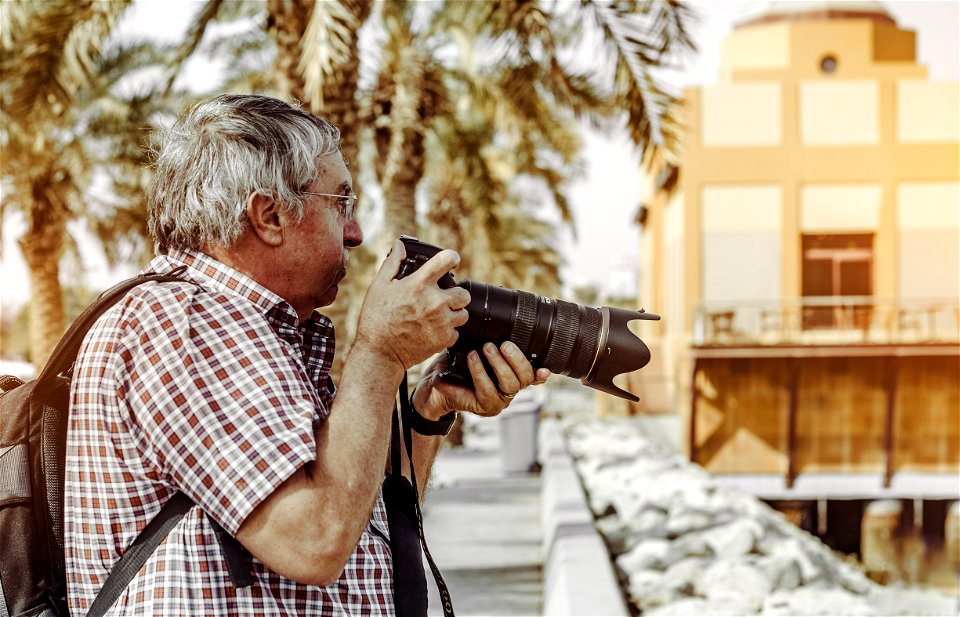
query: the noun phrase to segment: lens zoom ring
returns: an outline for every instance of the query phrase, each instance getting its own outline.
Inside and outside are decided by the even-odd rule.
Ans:
[[[576,304],[557,300],[557,320],[554,326],[554,331],[543,366],[555,373],[561,372],[566,368],[579,332],[579,310]]]
[[[536,317],[537,295],[521,290],[517,290],[518,299],[517,304],[516,313],[511,333],[509,338],[525,353],[528,351],[531,340]]]
[[[602,318],[598,309],[589,307],[582,307],[579,338],[579,348],[576,355],[572,360],[570,370],[564,374],[580,379],[586,377],[592,366],[597,352],[602,324]]]

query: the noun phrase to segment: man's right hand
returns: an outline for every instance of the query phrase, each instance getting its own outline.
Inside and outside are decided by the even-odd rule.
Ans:
[[[399,363],[405,370],[420,363],[453,344],[457,339],[456,328],[466,323],[468,316],[466,308],[470,300],[470,293],[459,287],[441,289],[436,283],[442,276],[460,265],[460,256],[452,250],[443,250],[434,256],[416,271],[401,280],[395,277],[406,254],[403,243],[397,240],[367,291],[361,310],[354,346],[360,345]]]

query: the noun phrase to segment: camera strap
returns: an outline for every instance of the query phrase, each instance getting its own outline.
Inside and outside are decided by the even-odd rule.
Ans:
[[[384,498],[387,510],[394,575],[394,603],[397,617],[425,617],[427,613],[427,587],[421,552],[426,558],[434,577],[440,595],[444,617],[455,617],[448,589],[426,543],[412,452],[411,408],[409,399],[407,377],[404,373],[399,393],[400,397],[399,409],[395,406],[392,422],[391,451],[391,470],[384,482]],[[411,481],[401,474],[402,455],[404,448],[410,465]]]

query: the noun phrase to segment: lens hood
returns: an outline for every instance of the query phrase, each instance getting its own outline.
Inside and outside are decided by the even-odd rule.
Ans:
[[[649,349],[644,342],[629,329],[628,324],[634,320],[659,320],[661,316],[643,311],[635,311],[605,306],[600,309],[602,323],[599,340],[593,365],[586,377],[581,380],[587,386],[622,398],[638,402],[638,397],[614,385],[613,380],[618,375],[640,369],[650,362],[651,355]]]

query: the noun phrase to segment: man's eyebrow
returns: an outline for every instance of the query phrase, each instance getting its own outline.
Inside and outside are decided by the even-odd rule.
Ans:
[[[350,183],[344,180],[337,188],[336,192],[344,195],[348,194],[352,191]]]

